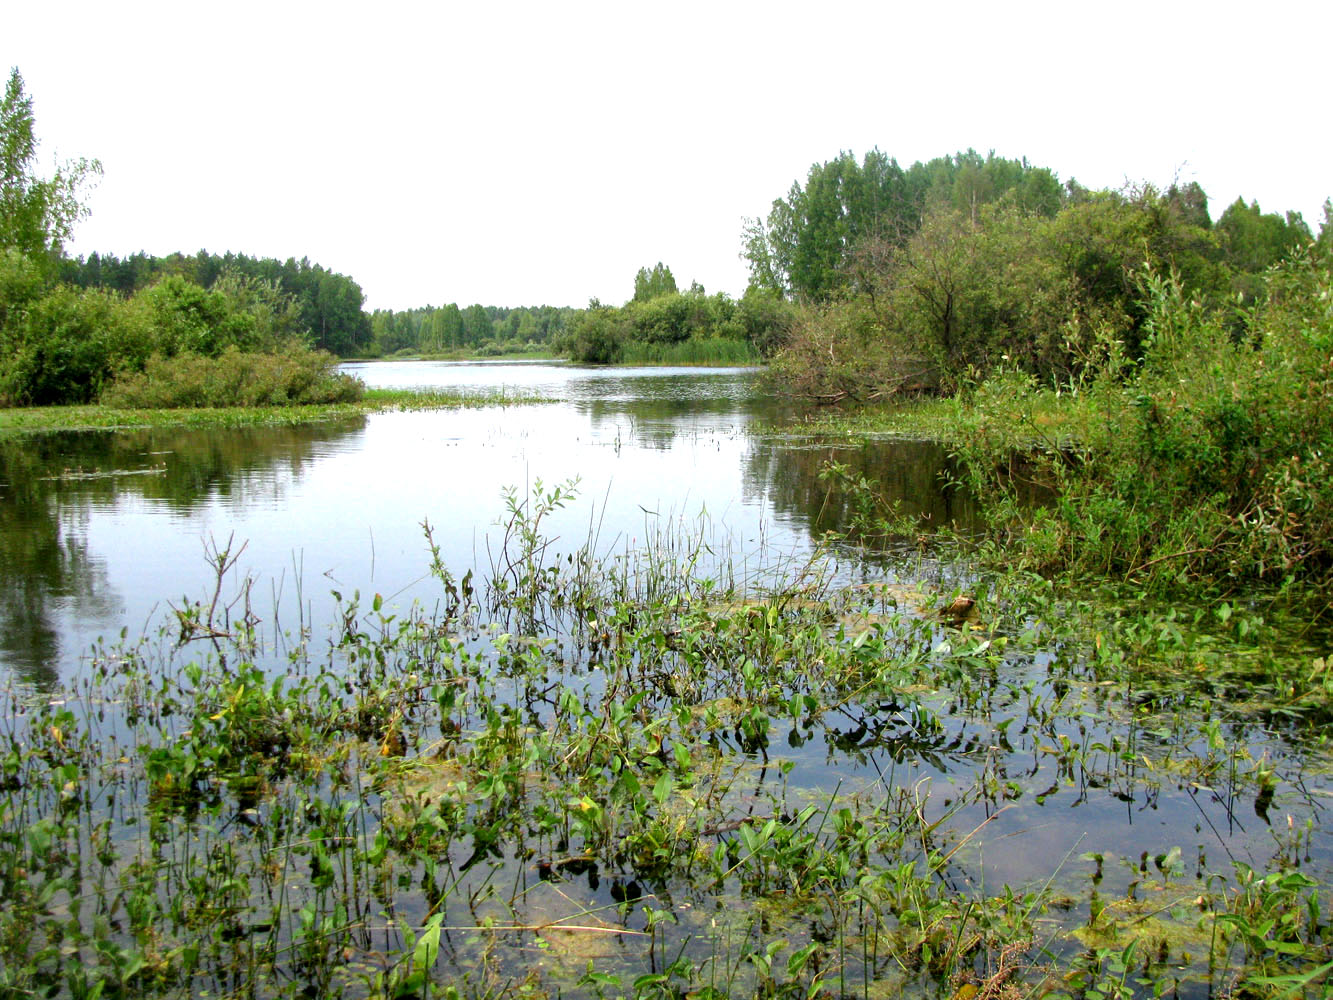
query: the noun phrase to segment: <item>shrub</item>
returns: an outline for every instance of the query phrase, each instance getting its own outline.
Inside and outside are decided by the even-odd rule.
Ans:
[[[1333,581],[1333,481],[1327,462],[1333,450],[1333,276],[1329,254],[1304,251],[1268,275],[1266,296],[1248,318],[1244,338],[1234,339],[1226,317],[1186,297],[1178,279],[1149,276],[1143,281],[1145,356],[1126,379],[1108,375],[1094,390],[1106,418],[1075,452],[1050,447],[1025,457],[1037,476],[1055,486],[1055,500],[1026,508],[1013,502],[1017,484],[994,464],[994,450],[977,438],[960,449],[971,484],[988,500],[997,522],[1030,566],[1116,574],[1167,586],[1179,579],[1305,581],[1321,589]]]
[[[79,290],[69,286],[58,286],[10,311],[6,325],[6,369],[0,377],[0,401],[7,405],[38,405],[91,402],[117,369],[140,359],[149,342],[140,315],[112,293],[97,289]]]
[[[268,354],[244,352],[233,346],[214,359],[186,352],[167,359],[159,355],[149,359],[142,372],[126,372],[102,393],[100,401],[107,406],[130,408],[159,408],[261,406],[347,402],[361,398],[365,386],[358,379],[336,371],[337,359],[328,353],[294,345],[285,352]]]

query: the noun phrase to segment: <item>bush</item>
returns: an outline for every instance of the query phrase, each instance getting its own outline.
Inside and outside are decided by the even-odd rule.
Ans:
[[[164,408],[290,405],[357,401],[363,394],[365,385],[353,377],[336,371],[337,359],[329,353],[300,346],[290,347],[285,353],[246,353],[233,346],[214,359],[186,352],[171,358],[155,356],[148,360],[143,372],[124,373],[102,393],[100,401],[107,406],[127,408]]]
[[[1027,563],[1038,568],[1116,574],[1166,586],[1180,579],[1306,581],[1322,589],[1333,583],[1333,479],[1327,457],[1333,453],[1333,272],[1329,256],[1312,250],[1300,254],[1268,275],[1265,298],[1249,317],[1244,338],[1232,338],[1228,318],[1186,297],[1177,278],[1144,279],[1144,356],[1126,379],[1108,374],[1094,390],[1106,421],[1083,442],[1077,453],[1051,447],[1025,457],[1037,477],[1055,486],[1055,500],[1038,507],[1014,504],[1016,482],[995,466],[993,449],[976,439],[960,451],[971,480]]]
[[[887,327],[867,297],[841,299],[820,307],[803,307],[792,323],[786,344],[773,358],[769,372],[782,391],[822,403],[867,403],[885,400],[901,393],[933,391],[939,386],[939,372],[935,363],[895,329]]]
[[[140,360],[149,340],[140,314],[112,293],[96,289],[82,290],[58,285],[40,296],[9,308],[5,323],[7,364],[0,378],[0,403],[7,405],[41,405],[92,402],[117,369]]]
[[[622,360],[624,344],[629,337],[620,310],[591,303],[588,309],[577,316],[571,325],[565,346],[574,361],[587,364],[615,364]]]

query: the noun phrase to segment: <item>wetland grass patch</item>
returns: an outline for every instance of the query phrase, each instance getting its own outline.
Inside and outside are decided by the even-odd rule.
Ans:
[[[661,537],[613,556],[555,551],[544,518],[578,487],[573,483],[504,497],[505,543],[480,579],[434,560],[439,605],[393,609],[376,594],[342,599],[328,633],[300,632],[267,649],[249,604],[186,603],[171,634],[98,648],[82,674],[57,691],[8,685],[0,722],[0,996],[890,997],[904,994],[977,998],[1319,994],[1333,959],[1322,826],[1333,779],[1325,737],[1331,687],[1313,647],[1279,646],[1277,628],[1249,607],[1187,615],[1165,608],[1123,614],[1021,575],[970,579],[968,616],[949,614],[959,594],[924,581],[854,583],[825,554],[759,581],[711,564],[701,538]],[[235,561],[216,553],[220,588]]]

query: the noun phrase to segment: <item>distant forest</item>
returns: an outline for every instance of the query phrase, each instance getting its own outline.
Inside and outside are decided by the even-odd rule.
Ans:
[[[880,149],[814,164],[763,217],[747,220],[740,239],[750,275],[744,294],[709,293],[696,282],[683,289],[663,261],[628,274],[623,304],[590,301],[586,308],[449,304],[367,313],[360,284],[307,258],[280,260],[230,253],[69,257],[64,250],[76,223],[88,213],[79,193],[101,164],[85,160],[64,164],[49,178],[38,173],[32,103],[15,68],[0,101],[0,406],[99,401],[148,406],[221,405],[240,400],[276,403],[343,399],[358,391],[337,373],[336,358],[526,354],[562,355],[586,363],[769,363],[784,390],[827,402],[881,399],[900,391],[949,391],[1002,363],[1058,385],[1110,350],[1137,359],[1153,338],[1146,289],[1154,278],[1168,278],[1240,337],[1270,267],[1333,238],[1330,202],[1318,236],[1298,213],[1275,214],[1239,198],[1213,220],[1206,193],[1195,183],[1094,192],[1044,166],[969,150],[904,167]]]
[[[446,304],[366,313],[357,281],[305,259],[276,260],[236,254],[100,255],[61,260],[57,277],[78,288],[103,288],[129,297],[173,276],[209,290],[227,274],[267,284],[294,300],[311,345],[342,357],[493,356],[523,352],[562,355],[589,363],[763,360],[790,346],[789,363],[805,346],[817,353],[839,321],[877,328],[861,330],[915,365],[898,368],[931,372],[931,381],[1001,355],[1029,357],[1037,370],[1066,367],[1052,343],[1078,303],[1123,325],[1132,345],[1139,338],[1142,315],[1132,273],[1145,265],[1177,270],[1189,290],[1211,301],[1252,302],[1267,268],[1316,236],[1299,213],[1276,214],[1238,198],[1213,220],[1206,193],[1196,183],[1095,192],[1044,167],[971,150],[904,167],[876,148],[859,159],[850,152],[811,167],[763,217],[747,220],[741,240],[751,279],[743,297],[707,293],[698,283],[681,290],[670,268],[661,262],[638,271],[623,305],[591,301],[586,308]],[[825,379],[815,373],[811,395],[858,395],[857,377]]]

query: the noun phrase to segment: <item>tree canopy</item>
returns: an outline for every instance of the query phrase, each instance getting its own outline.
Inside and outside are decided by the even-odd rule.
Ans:
[[[26,95],[20,71],[15,67],[11,72],[0,107],[0,250],[16,251],[31,259],[44,269],[50,267],[62,252],[76,222],[87,213],[78,194],[86,181],[102,172],[98,161],[83,159],[62,164],[49,179],[39,176],[36,169],[37,142],[31,98]]]
[[[633,301],[642,302],[678,292],[677,285],[671,270],[659,261],[652,269],[642,268],[637,272],[634,283]]]
[[[767,219],[749,219],[745,225],[743,254],[750,264],[751,284],[806,302],[826,302],[848,286],[848,265],[858,245],[871,237],[904,243],[921,227],[928,210],[954,209],[975,222],[982,206],[1006,198],[1022,212],[1050,216],[1060,209],[1067,194],[1052,171],[1030,165],[1026,160],[1008,160],[991,153],[985,157],[972,150],[901,168],[895,159],[874,148],[859,163],[851,152],[842,151],[836,159],[811,165],[805,184],[794,182],[786,197],[774,201]]]
[[[1315,239],[1299,214],[1262,213],[1257,203],[1238,200],[1213,224],[1206,194],[1197,183],[1175,184],[1163,191],[1146,184],[1110,191],[1089,191],[1072,180],[1061,186],[1053,172],[1027,162],[967,152],[902,168],[876,149],[859,162],[849,153],[811,167],[805,184],[796,183],[765,220],[749,220],[743,236],[753,289],[765,289],[798,305],[774,367],[798,393],[823,400],[882,398],[904,389],[948,390],[1002,364],[1059,384],[1106,360],[1108,350],[1136,360],[1149,348],[1153,332],[1144,283],[1149,276],[1173,276],[1188,297],[1224,315],[1238,338],[1245,324],[1234,307],[1255,302],[1267,271]]]

